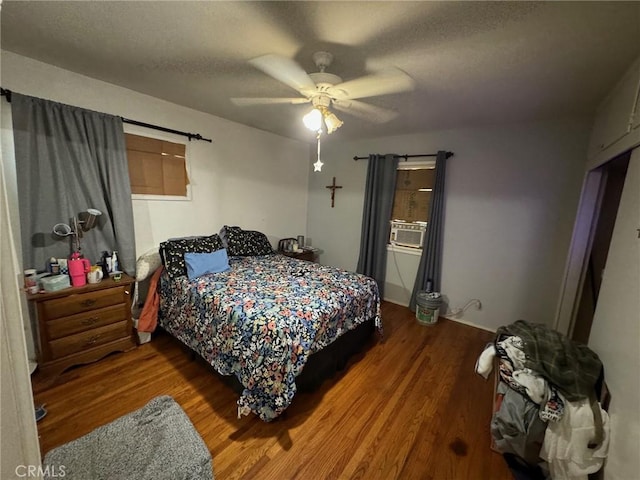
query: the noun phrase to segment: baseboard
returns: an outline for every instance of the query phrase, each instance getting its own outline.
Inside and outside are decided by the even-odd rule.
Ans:
[[[496,332],[496,329],[487,327],[470,322],[459,319],[452,316],[440,315],[440,318],[445,318],[449,320],[453,321],[469,326],[494,333]],[[389,298],[382,299],[386,302],[392,303],[401,306],[409,308],[409,304],[395,299]]]
[[[452,316],[440,315],[441,318],[445,318],[449,320],[457,322],[465,325],[474,327],[483,330],[488,331],[494,333],[496,332],[496,329],[494,329],[480,325],[470,322],[459,319]]]
[[[409,308],[409,304],[404,302],[405,301],[400,301],[395,299],[389,298],[383,298],[384,301],[387,302],[402,306]]]

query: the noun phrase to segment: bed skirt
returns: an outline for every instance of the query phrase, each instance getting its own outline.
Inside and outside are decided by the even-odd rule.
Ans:
[[[316,390],[326,380],[332,377],[339,371],[343,370],[351,357],[364,349],[369,343],[369,339],[377,329],[373,319],[361,324],[354,329],[345,333],[323,349],[310,355],[302,371],[296,378],[297,392],[310,392]],[[212,372],[237,393],[241,394],[244,388],[235,375],[221,375],[203,358],[197,352],[180,342],[191,354],[205,362]],[[170,333],[162,329],[166,333],[174,338]]]

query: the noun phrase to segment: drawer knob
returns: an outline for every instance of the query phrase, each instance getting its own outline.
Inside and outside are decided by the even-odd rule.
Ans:
[[[95,344],[98,340],[99,339],[99,335],[98,335],[91,337],[86,343],[86,345],[91,345]]]
[[[87,299],[81,302],[80,302],[82,306],[87,307],[89,307],[95,304],[97,300],[93,299]]]
[[[91,318],[84,319],[82,322],[82,324],[87,325],[92,325],[96,323],[99,319],[98,317],[89,317]]]

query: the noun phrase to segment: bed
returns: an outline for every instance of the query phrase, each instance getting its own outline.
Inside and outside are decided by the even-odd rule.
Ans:
[[[341,356],[340,363],[366,339],[366,333],[376,328],[381,332],[380,299],[375,281],[363,275],[288,257],[275,253],[252,249],[252,255],[228,255],[228,270],[201,275],[191,279],[185,275],[170,275],[170,267],[163,272],[159,281],[160,302],[158,320],[160,326],[199,355],[221,375],[235,377],[242,389],[238,403],[238,417],[253,412],[266,422],[275,419],[291,404],[304,370],[308,377],[315,376],[314,372],[307,372],[305,367],[313,365],[326,369],[327,362],[323,355],[330,357]],[[238,253],[237,249],[230,248],[229,253]]]

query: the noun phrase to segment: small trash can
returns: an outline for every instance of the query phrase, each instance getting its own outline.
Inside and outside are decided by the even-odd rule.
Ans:
[[[441,294],[438,292],[430,292],[422,291],[417,294],[416,299],[416,318],[419,323],[425,325],[433,325],[437,322],[442,302]]]

